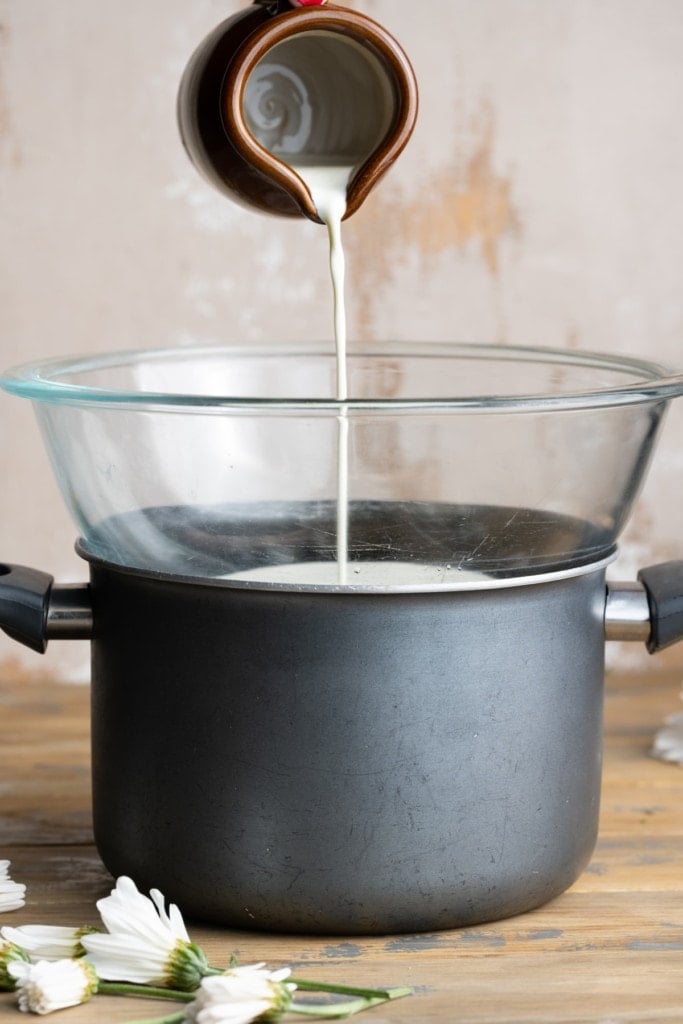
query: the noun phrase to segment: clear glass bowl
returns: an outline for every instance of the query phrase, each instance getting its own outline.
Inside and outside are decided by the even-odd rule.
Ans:
[[[349,357],[349,401],[335,401],[335,354],[322,348],[242,347],[137,351],[56,360],[11,369],[0,380],[4,390],[32,400],[61,491],[90,555],[128,567],[185,576],[229,580],[231,585],[388,590],[490,586],[513,577],[575,570],[611,556],[642,481],[669,401],[683,393],[683,377],[651,363],[602,355],[513,347],[386,343]]]

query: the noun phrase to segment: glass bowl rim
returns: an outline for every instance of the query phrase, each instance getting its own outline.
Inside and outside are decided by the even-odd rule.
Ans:
[[[547,347],[423,341],[419,342],[369,342],[348,352],[348,359],[443,358],[505,362],[535,362],[628,374],[637,379],[613,386],[570,390],[561,393],[485,394],[471,396],[435,395],[431,397],[376,398],[352,399],[244,396],[118,389],[69,383],[59,376],[143,363],[220,356],[264,358],[324,357],[334,361],[334,352],[328,344],[238,344],[145,348],[66,356],[26,363],[9,368],[0,377],[0,388],[11,394],[38,402],[72,406],[108,407],[149,411],[155,409],[204,412],[246,411],[273,412],[339,412],[340,408],[372,412],[412,411],[437,412],[539,412],[557,410],[602,408],[665,401],[683,395],[683,375],[658,363],[617,354]]]

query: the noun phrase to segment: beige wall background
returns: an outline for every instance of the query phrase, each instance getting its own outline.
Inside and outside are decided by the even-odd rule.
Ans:
[[[637,355],[683,368],[683,2],[676,0],[348,0],[394,32],[413,58],[421,90],[420,123],[405,155],[346,228],[350,332],[360,343],[382,337],[553,345]],[[176,132],[174,105],[178,79],[193,48],[212,27],[242,5],[225,0],[0,0],[1,365],[48,356],[134,347],[267,339],[283,341],[332,337],[324,230],[312,223],[275,220],[234,206],[206,186],[186,160]],[[45,568],[63,581],[84,579],[84,568],[72,552],[75,530],[62,507],[27,403],[0,394],[1,558]],[[671,409],[663,438],[612,575],[627,578],[647,562],[683,555],[683,402]],[[45,671],[72,679],[87,678],[87,644],[53,644],[44,660],[1,638],[0,666],[17,671]],[[623,666],[641,666],[647,657],[640,648],[619,645],[609,656]],[[665,657],[681,663],[680,649]]]

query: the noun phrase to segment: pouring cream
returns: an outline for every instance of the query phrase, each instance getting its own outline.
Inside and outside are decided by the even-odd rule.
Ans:
[[[348,386],[346,360],[347,342],[347,332],[345,298],[345,259],[340,228],[346,211],[346,188],[356,165],[325,165],[319,164],[308,166],[297,162],[293,167],[308,187],[317,210],[328,231],[330,252],[329,259],[333,291],[334,313],[334,332],[336,351],[336,399],[344,402],[348,397]]]
[[[329,260],[333,291],[335,348],[336,352],[336,399],[344,403],[348,397],[347,350],[347,329],[345,295],[345,259],[342,241],[341,224],[346,211],[346,190],[355,165],[337,164],[304,166],[298,163],[294,168],[308,188],[319,215],[328,230],[329,244]],[[342,407],[337,418],[337,522],[336,555],[338,582],[343,585],[348,579],[349,464],[348,418],[346,408]]]

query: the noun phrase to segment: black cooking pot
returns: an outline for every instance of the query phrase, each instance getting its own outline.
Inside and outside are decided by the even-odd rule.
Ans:
[[[78,550],[90,563],[90,585],[58,587],[43,573],[6,566],[0,582],[0,620],[9,634],[41,651],[51,636],[92,639],[92,754],[95,839],[103,861],[113,874],[131,874],[143,888],[158,886],[191,915],[236,926],[288,931],[359,934],[413,931],[469,925],[530,910],[564,891],[585,867],[595,846],[600,792],[604,639],[641,638],[654,651],[683,636],[683,562],[648,569],[631,585],[606,585],[604,572],[614,552],[584,523],[523,510],[397,505],[354,509],[350,564],[365,549],[421,541],[424,560],[450,536],[452,558],[483,543],[491,565],[499,559],[493,538],[502,518],[517,524],[505,533],[506,554],[522,549],[541,572],[476,580],[467,589],[387,592],[282,587],[257,580],[199,579],[123,567],[98,559],[84,541]],[[320,533],[334,528],[334,510],[315,508],[284,522],[281,508],[259,523],[263,537],[287,533],[300,561],[317,557]],[[244,537],[229,517],[221,534],[214,514],[213,529],[192,541],[208,563],[220,550],[234,575],[244,562],[244,542],[230,545],[230,535]],[[596,556],[547,566],[579,531]],[[188,531],[187,511],[175,510],[177,522]],[[163,509],[167,526],[174,510]]]

